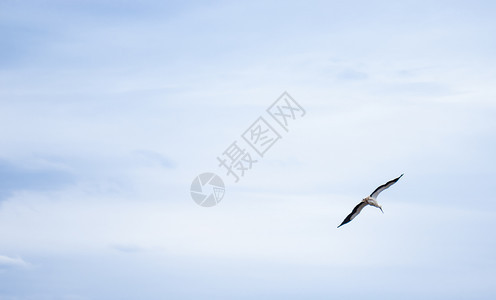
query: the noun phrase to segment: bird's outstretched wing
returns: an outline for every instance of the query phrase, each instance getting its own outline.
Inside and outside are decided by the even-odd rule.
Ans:
[[[357,205],[356,205],[352,212],[347,216],[344,220],[337,228],[349,222],[355,218],[361,211],[364,207],[368,205],[368,204],[364,202],[361,202]]]
[[[392,180],[387,182],[387,183],[378,187],[370,196],[372,198],[376,199],[377,196],[383,191],[388,188],[399,180],[404,174],[402,174],[397,178]]]

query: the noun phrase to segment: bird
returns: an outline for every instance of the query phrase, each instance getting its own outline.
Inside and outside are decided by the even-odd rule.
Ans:
[[[354,219],[362,210],[365,206],[370,205],[379,208],[383,214],[382,206],[378,204],[377,200],[376,199],[379,194],[383,191],[391,186],[397,182],[404,174],[401,174],[400,176],[392,180],[391,180],[375,189],[370,195],[362,200],[343,221],[337,228],[338,228],[348,223]]]

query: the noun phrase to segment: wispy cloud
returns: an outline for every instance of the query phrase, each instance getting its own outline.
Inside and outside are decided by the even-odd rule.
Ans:
[[[127,253],[136,253],[145,251],[145,249],[144,248],[134,244],[115,244],[117,245],[112,245],[111,248],[120,252]]]
[[[14,191],[45,191],[54,190],[68,185],[75,182],[74,176],[68,171],[47,166],[31,165],[26,165],[26,162],[22,165],[6,160],[0,159],[0,200],[3,200],[11,195]]]
[[[15,258],[7,256],[1,255],[0,256],[0,270],[4,269],[17,268],[23,268],[29,266],[29,264],[20,257],[15,257]]]
[[[368,74],[355,70],[349,69],[338,73],[336,77],[340,80],[363,80],[368,78]]]
[[[176,167],[176,164],[171,160],[165,156],[157,152],[149,150],[137,150],[133,152],[145,161],[143,162],[150,163],[156,163],[165,168],[172,168]]]

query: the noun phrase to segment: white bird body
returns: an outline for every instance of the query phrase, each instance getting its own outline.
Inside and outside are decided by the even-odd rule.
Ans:
[[[382,210],[382,206],[378,204],[378,203],[376,199],[369,196],[365,198],[361,201],[364,202],[369,205],[376,207]]]
[[[403,175],[402,173],[398,178],[392,180],[387,182],[386,184],[380,186],[369,196],[363,199],[344,220],[338,227],[338,228],[354,219],[362,210],[365,206],[370,205],[379,208],[383,213],[382,208],[382,206],[378,204],[377,200],[376,199],[379,194],[383,191],[391,186],[399,180]]]

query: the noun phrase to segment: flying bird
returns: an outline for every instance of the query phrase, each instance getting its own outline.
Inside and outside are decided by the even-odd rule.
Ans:
[[[380,186],[369,196],[363,199],[344,220],[337,228],[341,227],[343,225],[348,223],[354,219],[362,210],[365,206],[370,205],[379,208],[383,213],[382,208],[382,206],[378,204],[377,200],[376,199],[379,194],[383,191],[391,186],[399,180],[404,174],[401,174],[400,176],[395,179],[389,181],[385,184]]]

